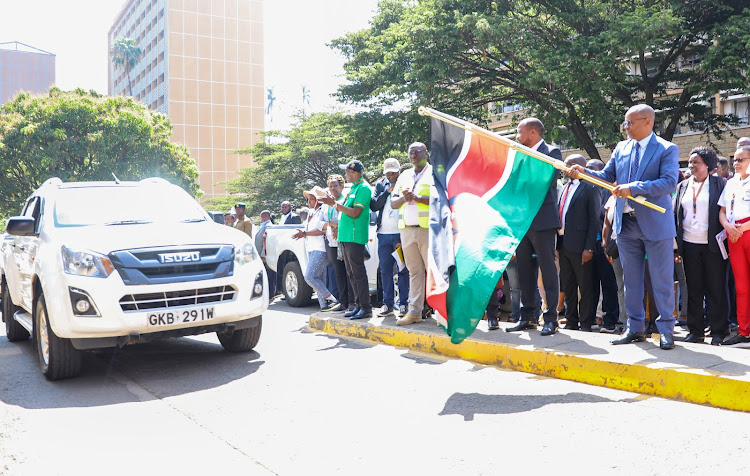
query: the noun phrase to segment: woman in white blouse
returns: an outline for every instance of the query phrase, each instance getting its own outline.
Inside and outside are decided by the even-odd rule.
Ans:
[[[713,345],[719,345],[729,333],[728,308],[728,299],[726,285],[726,262],[722,256],[716,236],[723,228],[719,220],[720,209],[717,203],[725,187],[726,179],[711,174],[718,166],[718,155],[709,147],[698,147],[691,150],[688,166],[692,177],[679,183],[675,194],[674,211],[677,234],[677,252],[682,259],[687,283],[687,321],[689,332],[684,342],[703,343],[705,326],[703,301],[706,301]]]
[[[735,281],[738,334],[730,337],[721,344],[750,347],[750,174],[750,146],[741,146],[736,150],[733,161],[735,172],[734,177],[728,181],[718,203],[721,207],[720,218],[722,224],[727,233],[729,248],[729,256]]]
[[[321,310],[326,310],[338,304],[335,297],[330,293],[325,283],[325,275],[326,267],[329,263],[325,247],[321,203],[318,198],[326,196],[326,190],[315,185],[312,190],[303,192],[308,202],[309,214],[303,229],[296,232],[292,238],[297,239],[305,238],[306,242],[306,248],[309,255],[308,264],[304,276],[306,282],[316,291]]]

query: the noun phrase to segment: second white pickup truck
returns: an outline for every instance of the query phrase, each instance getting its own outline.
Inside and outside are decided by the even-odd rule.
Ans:
[[[266,260],[267,265],[273,270],[280,274],[281,291],[284,295],[288,304],[294,307],[303,307],[311,304],[313,290],[304,279],[304,271],[307,267],[308,255],[304,238],[295,241],[292,237],[297,230],[303,227],[303,225],[272,225],[267,227],[265,232]],[[378,269],[377,238],[375,227],[371,226],[369,235],[370,239],[367,245],[371,258],[365,262],[371,294],[381,295]]]

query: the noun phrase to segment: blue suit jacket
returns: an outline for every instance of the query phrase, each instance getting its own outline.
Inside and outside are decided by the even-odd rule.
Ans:
[[[630,184],[632,196],[644,196],[646,200],[667,209],[665,214],[631,201],[630,203],[636,213],[636,218],[643,234],[649,240],[659,240],[674,238],[676,233],[672,211],[671,194],[676,190],[679,166],[679,151],[676,145],[659,137],[652,133],[650,140],[642,155],[637,173],[633,182],[629,181],[631,155],[637,141],[631,139],[618,143],[609,161],[602,171],[586,171],[591,175],[623,185]],[[617,197],[614,218],[614,230],[619,234],[621,230],[625,199]]]

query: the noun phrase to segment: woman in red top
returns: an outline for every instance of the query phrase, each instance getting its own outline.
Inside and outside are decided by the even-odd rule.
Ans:
[[[721,345],[730,345],[744,347],[750,347],[750,231],[750,175],[750,146],[742,146],[735,151],[734,162],[735,176],[727,184],[718,202],[721,207],[720,216],[721,223],[727,233],[729,244],[729,256],[735,280],[738,334],[730,337],[723,341]]]

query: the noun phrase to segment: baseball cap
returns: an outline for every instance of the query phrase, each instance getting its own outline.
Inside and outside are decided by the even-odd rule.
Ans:
[[[363,173],[364,169],[364,167],[361,161],[354,159],[347,163],[348,164],[343,164],[339,165],[340,169],[345,170],[351,170],[358,173]]]
[[[385,174],[389,172],[399,172],[400,170],[400,165],[397,159],[395,158],[389,158],[384,161],[384,166],[383,173]]]

